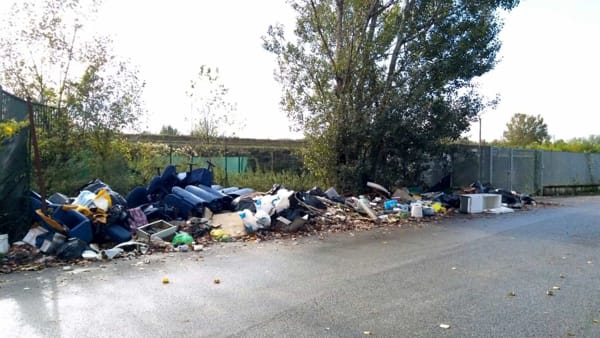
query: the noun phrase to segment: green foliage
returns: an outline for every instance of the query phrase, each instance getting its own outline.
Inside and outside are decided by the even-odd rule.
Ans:
[[[574,152],[581,153],[600,153],[600,135],[591,135],[587,138],[576,138],[566,141],[562,140],[558,140],[555,142],[551,142],[547,141],[542,144],[534,144],[529,147],[531,148],[552,151]]]
[[[167,156],[169,152],[169,146],[162,144],[158,144],[138,142],[134,143],[129,143],[129,147],[127,155],[129,160],[130,188],[136,186],[141,185],[146,186],[157,173],[157,169],[162,170],[168,163]]]
[[[533,116],[516,113],[507,124],[507,129],[503,134],[505,143],[510,146],[515,146],[522,147],[537,144],[542,144],[549,141],[550,137],[548,133],[547,126],[541,116]]]
[[[138,71],[127,62],[118,59],[112,52],[110,38],[97,36],[86,39],[85,25],[96,12],[98,2],[93,0],[20,1],[13,6],[7,20],[0,23],[0,71],[4,87],[19,96],[33,99],[35,114],[45,122],[39,124],[38,133],[42,164],[48,191],[71,192],[94,177],[112,181],[113,188],[127,189],[131,180],[128,170],[127,144],[121,139],[120,132],[125,129],[135,129],[144,112],[141,96],[144,84],[139,77]]]
[[[495,13],[498,8],[511,10],[519,1],[486,0],[482,1],[376,1],[329,0],[325,1],[292,1],[291,5],[298,15],[295,32],[296,41],[287,41],[282,26],[271,26],[263,46],[276,55],[279,69],[277,79],[283,85],[282,106],[298,130],[304,130],[308,146],[304,153],[305,166],[319,179],[333,181],[342,190],[355,190],[363,188],[368,179],[386,185],[400,182],[410,184],[416,181],[430,155],[438,152],[441,145],[458,138],[469,126],[469,121],[489,103],[478,95],[470,80],[493,69],[500,44],[498,39],[501,23]]]
[[[214,175],[214,179],[215,183],[227,185],[227,186],[248,187],[263,192],[270,190],[274,184],[281,184],[289,189],[297,191],[304,191],[316,186],[326,189],[328,186],[309,173],[299,173],[287,171],[279,172],[273,172],[269,171],[263,172],[250,172],[239,174],[229,174],[226,179],[222,172],[217,171]]]
[[[27,121],[18,122],[12,119],[8,120],[2,121],[0,123],[0,146],[3,140],[11,137],[17,133],[23,128],[29,125]]]

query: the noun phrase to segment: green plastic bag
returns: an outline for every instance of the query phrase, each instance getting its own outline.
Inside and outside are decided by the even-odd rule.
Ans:
[[[172,241],[172,245],[176,246],[184,244],[191,244],[195,241],[194,240],[192,236],[185,232],[180,232],[175,235]]]

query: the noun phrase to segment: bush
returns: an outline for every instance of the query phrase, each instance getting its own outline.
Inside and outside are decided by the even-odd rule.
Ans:
[[[308,190],[316,186],[327,189],[327,185],[323,182],[321,182],[312,175],[305,173],[297,173],[288,171],[278,172],[262,172],[260,171],[237,174],[228,174],[226,178],[225,175],[221,170],[214,173],[214,183],[225,186],[248,187],[263,192],[270,190],[274,184],[280,184],[291,190],[299,191]]]

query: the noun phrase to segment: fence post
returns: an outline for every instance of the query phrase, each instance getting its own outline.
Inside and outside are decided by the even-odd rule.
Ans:
[[[543,191],[544,183],[544,150],[541,150],[540,161],[540,195],[543,196],[544,194],[544,189]]]
[[[478,178],[479,182],[482,182],[483,174],[482,175],[483,169],[483,159],[482,148],[481,139],[481,135],[480,133],[480,138],[478,152],[479,161],[478,170]],[[480,122],[481,124],[481,119]]]
[[[512,183],[513,169],[513,148],[510,148],[510,162],[509,177],[509,185],[511,192],[513,189]]]
[[[494,147],[490,146],[489,149],[490,154],[489,159],[489,183],[492,184],[493,184],[493,151]]]
[[[28,114],[29,121],[30,127],[30,134],[31,144],[33,148],[34,152],[34,160],[36,172],[38,177],[39,187],[41,195],[41,209],[44,215],[48,214],[47,213],[46,197],[46,188],[45,183],[44,176],[41,165],[41,159],[38,144],[35,126],[33,106],[30,98],[27,98]]]

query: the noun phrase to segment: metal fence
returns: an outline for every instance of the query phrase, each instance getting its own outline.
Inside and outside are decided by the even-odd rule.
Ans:
[[[493,147],[461,146],[447,158],[448,164],[444,165],[437,163],[432,167],[436,168],[424,174],[424,181],[431,186],[449,174],[452,187],[466,187],[477,180],[483,183],[489,183],[496,187],[531,194],[542,194],[546,187],[600,186],[600,154],[562,152],[528,149]]]

